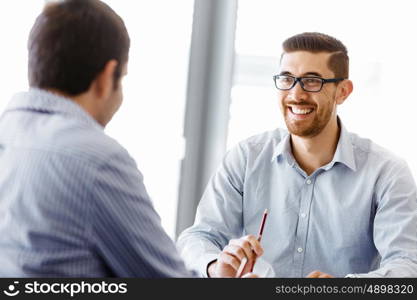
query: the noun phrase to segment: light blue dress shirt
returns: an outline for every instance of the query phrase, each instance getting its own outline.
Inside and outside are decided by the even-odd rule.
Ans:
[[[143,184],[143,178],[129,154],[114,140],[105,134],[102,127],[79,106],[70,100],[38,89],[33,89],[27,92],[16,95],[6,108],[0,119],[0,277],[111,277],[189,277],[193,275],[187,270],[172,241],[162,229],[159,217],[154,209]]]
[[[333,160],[308,176],[299,166],[292,155],[290,137],[287,131],[279,129],[252,137],[240,143],[226,154],[223,162],[209,182],[198,208],[195,223],[181,234],[178,245],[188,266],[206,275],[207,264],[216,258],[219,252],[228,244],[229,240],[249,234],[257,235],[263,212],[267,208],[269,212],[261,243],[265,251],[262,257],[272,268],[276,277],[304,277],[314,270],[319,270],[337,277],[351,276],[362,277],[417,277],[417,198],[415,182],[406,163],[388,151],[370,141],[348,131],[341,124],[341,133]]]

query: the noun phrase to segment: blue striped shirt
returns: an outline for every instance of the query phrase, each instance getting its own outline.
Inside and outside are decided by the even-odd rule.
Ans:
[[[105,134],[102,127],[79,106],[73,101],[39,89],[32,89],[28,92],[17,94],[6,108],[0,119],[0,277],[111,277],[192,277],[179,256],[173,242],[162,229],[159,216],[154,209],[143,184],[143,179],[134,161],[123,147]]]
[[[339,277],[348,276],[365,277],[417,277],[417,195],[415,183],[406,162],[371,141],[349,132],[341,124],[341,132],[336,151],[332,161],[308,175],[300,168],[292,154],[290,136],[286,130],[279,129],[252,137],[240,143],[226,155],[223,162],[209,182],[198,208],[195,224],[180,235],[178,243],[189,267],[198,270],[205,276],[207,264],[214,259],[230,240],[248,234],[257,234],[263,211],[268,208],[269,212],[262,238],[262,245],[265,251],[262,258],[278,277],[304,277],[315,269]]]

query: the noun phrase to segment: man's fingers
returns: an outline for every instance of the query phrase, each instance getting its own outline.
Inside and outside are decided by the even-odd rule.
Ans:
[[[261,256],[263,253],[264,252],[262,247],[260,243],[257,238],[253,235],[248,235],[243,237],[243,239],[250,243],[250,245],[253,250],[257,256]]]
[[[318,276],[319,276],[321,272],[319,271],[313,271],[307,275],[307,278],[318,278]]]
[[[238,270],[241,265],[241,261],[245,258],[247,258],[248,262],[242,265],[243,269],[243,275],[251,271],[257,257],[263,254],[263,250],[259,242],[255,236],[251,235],[248,235],[238,239],[234,239],[230,240],[228,245],[224,248],[221,254],[220,259],[222,263],[232,266],[234,270]]]
[[[240,278],[259,278],[259,276],[253,273],[248,273],[243,276]]]
[[[250,243],[245,240],[242,240],[242,238],[240,239],[234,239],[230,240],[229,245],[241,248],[244,252],[245,256],[250,260],[251,260],[254,258],[254,254],[251,247]]]
[[[326,273],[319,271],[314,271],[310,273],[307,276],[307,278],[334,278],[334,277]]]
[[[249,235],[243,237],[239,239],[236,239],[230,240],[229,245],[233,245],[241,247],[244,251],[246,256],[249,260],[251,260],[255,259],[255,254],[254,256],[255,253],[257,257],[263,254],[263,250],[258,240],[253,235]]]
[[[228,245],[222,250],[225,252],[229,254],[234,256],[239,259],[239,261],[246,257],[245,251],[240,247],[235,245]]]
[[[240,262],[236,257],[225,252],[221,252],[219,256],[218,263],[230,265],[233,269],[237,270],[239,268],[240,264]]]

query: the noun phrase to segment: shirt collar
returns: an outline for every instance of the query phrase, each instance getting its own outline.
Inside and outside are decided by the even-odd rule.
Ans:
[[[354,156],[353,145],[351,140],[350,135],[338,116],[338,123],[341,128],[340,133],[339,139],[335,153],[333,158],[331,162],[324,167],[327,170],[331,168],[336,162],[342,163],[354,171],[356,171],[356,165]],[[277,159],[284,158],[291,166],[295,164],[295,160],[292,154],[292,150],[291,146],[290,137],[291,137],[289,133],[287,133],[278,144],[276,147],[272,157],[271,162]]]
[[[67,117],[74,118],[81,121],[103,130],[103,127],[94,119],[79,105],[71,99],[58,95],[42,89],[35,88],[31,88],[26,92],[22,92],[14,95],[6,107],[4,112],[16,110],[30,110],[48,113],[54,113],[66,115]]]
[[[354,171],[356,171],[356,166],[352,141],[349,133],[338,116],[338,122],[341,128],[340,135],[338,143],[335,154],[331,163],[329,163],[329,167],[330,167],[337,162],[341,163],[345,165]]]
[[[280,142],[278,143],[271,159],[271,162],[276,161],[274,160],[282,158],[287,160],[288,164],[292,165],[291,166],[295,163],[295,159],[293,158],[291,145],[290,140],[290,135],[287,131],[286,133],[282,138]]]

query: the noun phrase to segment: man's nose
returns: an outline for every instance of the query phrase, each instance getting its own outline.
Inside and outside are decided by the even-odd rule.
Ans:
[[[301,82],[297,81],[294,87],[290,90],[289,89],[288,98],[295,101],[300,101],[305,100],[307,96],[307,92],[303,90],[303,89],[301,86]]]

